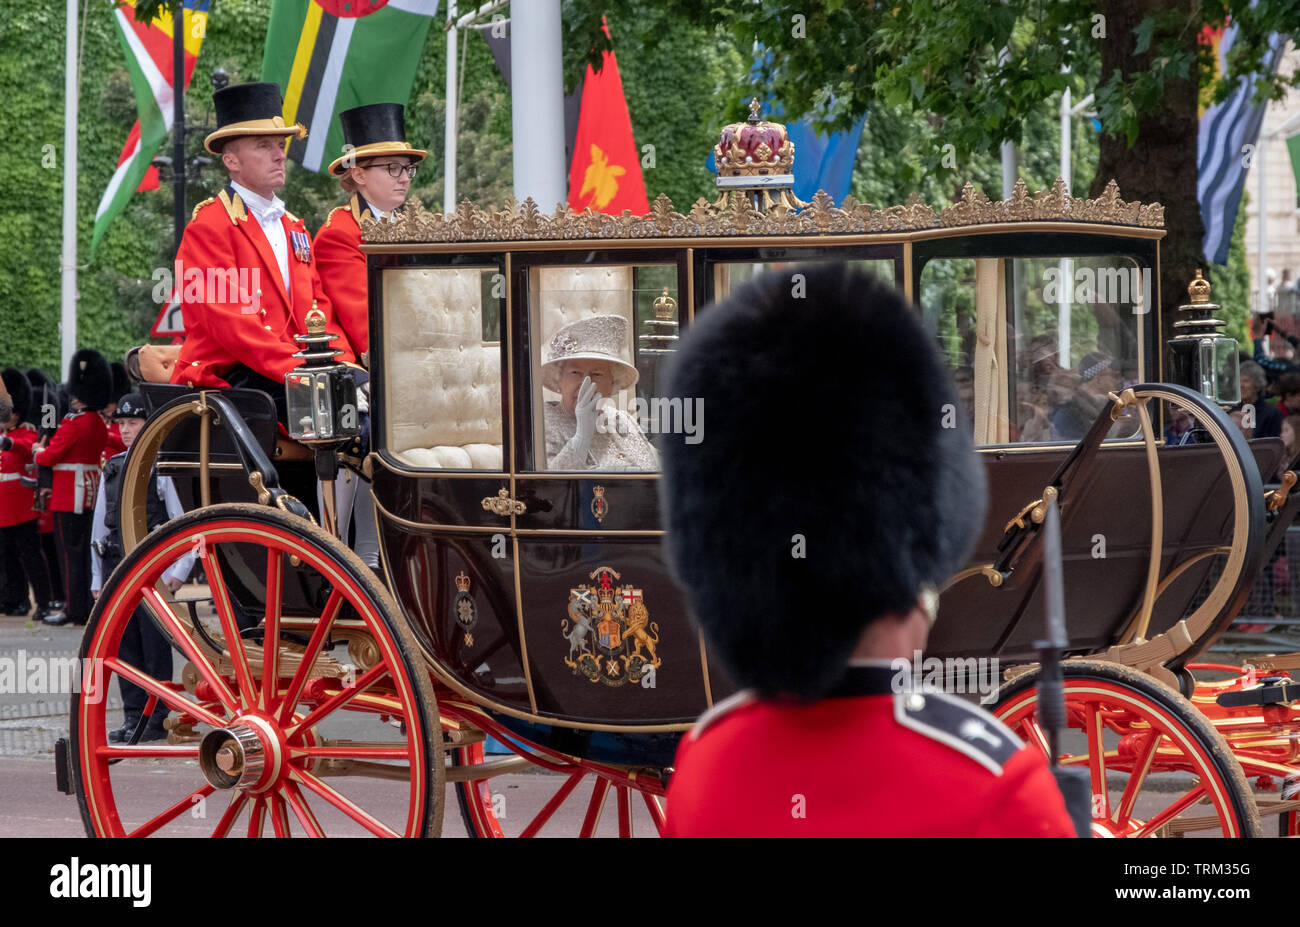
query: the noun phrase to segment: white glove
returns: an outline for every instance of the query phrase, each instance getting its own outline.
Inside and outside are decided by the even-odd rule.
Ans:
[[[589,451],[595,428],[598,411],[598,404],[602,396],[589,378],[584,378],[575,403],[576,432],[575,436],[576,448],[581,458],[585,459]]]
[[[357,391],[357,410],[359,414],[366,414],[369,410],[370,384],[368,380],[360,386]]]

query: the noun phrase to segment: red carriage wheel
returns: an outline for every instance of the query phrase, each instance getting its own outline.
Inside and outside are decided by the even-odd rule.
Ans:
[[[1216,835],[1228,837],[1260,836],[1259,818],[1248,782],[1222,737],[1188,700],[1141,673],[1119,664],[1069,661],[1063,664],[1066,708],[1069,730],[1062,733],[1060,763],[1088,768],[1092,785],[1093,835],[1108,837],[1183,836]],[[1047,742],[1037,718],[1037,672],[1022,675],[1004,687],[993,713],[1027,742],[1047,753]]]
[[[577,836],[654,836],[662,833],[664,822],[663,785],[655,775],[575,758],[531,744],[523,744],[476,712],[474,723],[485,727],[517,752],[510,756],[486,756],[481,742],[453,749],[449,776],[455,781],[456,793],[466,830],[471,837],[532,837],[547,834],[571,836],[555,824],[562,807],[572,813],[581,808],[583,818]],[[497,777],[523,772],[510,785]]]
[[[434,690],[416,643],[387,591],[356,556],[316,526],[272,508],[233,504],[207,507],[170,522],[146,538],[111,575],[87,625],[80,656],[103,669],[100,686],[84,688],[73,702],[71,714],[73,778],[86,831],[100,837],[156,834],[277,836],[322,835],[437,836],[441,827],[445,759]],[[168,743],[110,744],[106,693],[114,676],[135,683],[172,712]],[[119,650],[128,623],[138,608],[161,628],[184,668],[169,678],[153,678],[121,658]],[[188,552],[199,556],[212,596],[188,613],[156,588],[163,571]],[[338,640],[360,636],[372,643],[361,667],[343,663],[328,651]]]

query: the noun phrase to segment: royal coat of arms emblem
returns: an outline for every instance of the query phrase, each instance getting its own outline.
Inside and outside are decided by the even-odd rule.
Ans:
[[[655,651],[660,638],[658,623],[650,621],[642,590],[621,582],[620,574],[608,566],[600,566],[588,576],[595,584],[581,584],[570,589],[568,617],[561,620],[562,632],[571,645],[565,663],[578,676],[616,688],[628,682],[642,685],[663,663]]]

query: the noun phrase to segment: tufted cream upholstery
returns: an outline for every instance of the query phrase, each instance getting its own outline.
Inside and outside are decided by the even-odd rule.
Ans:
[[[388,447],[399,459],[417,468],[503,470],[500,347],[482,344],[480,269],[401,268],[384,271],[387,438]]]

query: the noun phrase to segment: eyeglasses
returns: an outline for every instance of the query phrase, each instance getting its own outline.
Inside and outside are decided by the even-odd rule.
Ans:
[[[414,164],[404,164],[397,162],[386,162],[388,163],[367,165],[366,169],[385,167],[390,178],[397,179],[404,173],[410,178],[414,178],[418,171],[418,165]]]

